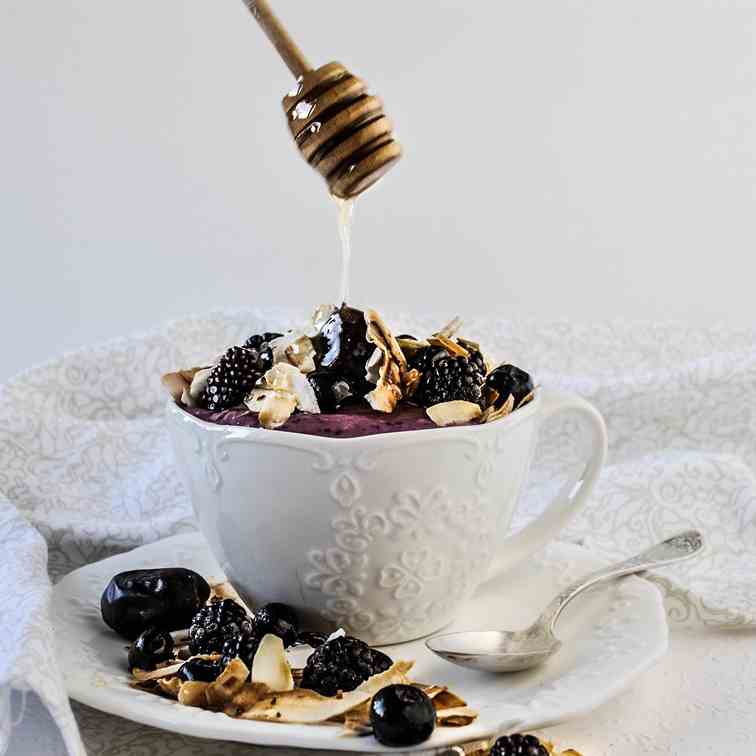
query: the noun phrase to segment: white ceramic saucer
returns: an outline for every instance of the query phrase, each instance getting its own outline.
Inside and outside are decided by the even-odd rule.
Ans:
[[[456,667],[431,655],[420,641],[385,648],[394,659],[414,659],[413,680],[449,685],[481,713],[476,723],[464,728],[441,728],[417,750],[431,749],[492,735],[503,728],[532,729],[585,714],[618,693],[667,650],[667,623],[659,593],[650,583],[635,576],[574,601],[560,621],[558,631],[565,647],[543,668],[506,676],[486,675]],[[372,737],[354,738],[342,736],[338,727],[293,725],[235,720],[222,714],[190,708],[128,687],[125,643],[101,621],[99,603],[102,590],[113,575],[124,570],[148,567],[187,566],[212,579],[224,579],[200,534],[188,534],[170,538],[85,567],[68,575],[55,587],[53,601],[60,660],[70,697],[92,707],[149,725],[194,736],[275,746],[332,750],[385,751]],[[580,547],[554,543],[545,554],[516,569],[505,578],[484,586],[448,630],[525,627],[564,585],[603,564]]]

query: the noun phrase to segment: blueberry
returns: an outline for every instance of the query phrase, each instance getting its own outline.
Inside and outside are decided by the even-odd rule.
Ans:
[[[524,398],[533,391],[534,385],[530,375],[516,366],[509,364],[503,364],[494,369],[486,378],[486,387],[494,390],[499,394],[494,405],[497,409],[503,405],[511,394],[514,398],[514,408],[518,407]]]
[[[325,369],[320,369],[308,374],[307,378],[315,393],[321,412],[332,412],[348,399],[354,395],[355,391],[352,381],[334,371]]]
[[[128,655],[128,670],[139,669],[147,671],[155,669],[157,665],[170,659],[172,655],[174,644],[172,637],[168,631],[155,627],[150,627],[139,635],[130,647]]]
[[[329,636],[325,633],[303,631],[298,634],[297,639],[297,644],[309,645],[313,648],[316,648],[326,643]]]
[[[363,311],[343,305],[340,309],[334,312],[324,324],[319,334],[312,339],[320,367],[329,369],[345,377],[359,380],[363,378],[367,361],[375,348],[366,339],[367,327]]]
[[[198,573],[182,568],[165,568],[127,571],[113,576],[101,596],[101,612],[104,622],[123,637],[132,640],[149,627],[153,626],[168,630],[176,630],[188,627],[193,616],[207,600],[210,594],[210,587]]]
[[[182,665],[177,674],[183,681],[193,681],[212,682],[216,680],[223,670],[222,664],[217,661],[196,657],[188,660]]]
[[[370,719],[375,737],[383,745],[394,747],[412,746],[426,741],[432,734],[436,725],[436,713],[433,703],[424,691],[409,685],[395,684],[382,689],[373,697],[370,707]]]
[[[299,630],[299,619],[292,608],[282,603],[269,603],[254,612],[254,623],[255,633],[261,637],[268,633],[280,637],[286,647],[290,646],[296,643]]]

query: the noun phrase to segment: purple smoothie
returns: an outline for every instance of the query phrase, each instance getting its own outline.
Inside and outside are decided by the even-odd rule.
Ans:
[[[291,416],[288,421],[276,430],[327,437],[346,438],[353,438],[393,432],[428,429],[437,427],[426,414],[423,408],[404,403],[394,412],[389,414],[378,412],[367,406],[356,406],[344,407],[332,413],[310,414],[298,412]],[[212,411],[200,408],[190,408],[182,407],[185,411],[202,420],[216,424],[256,428],[260,427],[257,414],[242,408],[236,408],[220,411]]]

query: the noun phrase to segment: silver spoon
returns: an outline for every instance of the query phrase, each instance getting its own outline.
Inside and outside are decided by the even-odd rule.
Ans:
[[[703,548],[703,537],[697,530],[689,530],[672,537],[625,561],[596,571],[573,583],[552,600],[537,620],[529,628],[519,631],[478,631],[460,632],[438,635],[426,640],[428,650],[451,662],[464,667],[491,672],[508,672],[524,670],[542,663],[560,649],[561,644],[554,632],[555,625],[562,612],[571,601],[586,590],[600,583],[661,566],[672,564],[692,557]]]

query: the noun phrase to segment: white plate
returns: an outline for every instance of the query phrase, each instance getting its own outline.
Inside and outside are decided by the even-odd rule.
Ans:
[[[503,728],[532,729],[587,713],[618,693],[668,649],[666,616],[657,589],[642,579],[630,578],[576,600],[566,611],[557,628],[565,646],[547,665],[535,670],[504,676],[486,675],[456,667],[431,655],[420,641],[385,648],[394,659],[414,659],[413,680],[449,685],[481,714],[476,723],[464,728],[440,728],[417,751],[489,736]],[[60,660],[70,697],[92,707],[149,725],[194,736],[276,746],[338,750],[387,751],[371,737],[357,739],[342,736],[338,727],[282,724],[236,720],[222,714],[192,708],[128,687],[125,642],[102,623],[99,605],[101,592],[114,573],[148,567],[187,566],[208,578],[223,579],[221,571],[199,533],[173,537],[81,568],[65,577],[54,589],[53,605]],[[603,564],[580,547],[554,543],[545,554],[511,572],[504,581],[485,585],[450,629],[520,628],[534,618],[551,597],[569,582]]]

